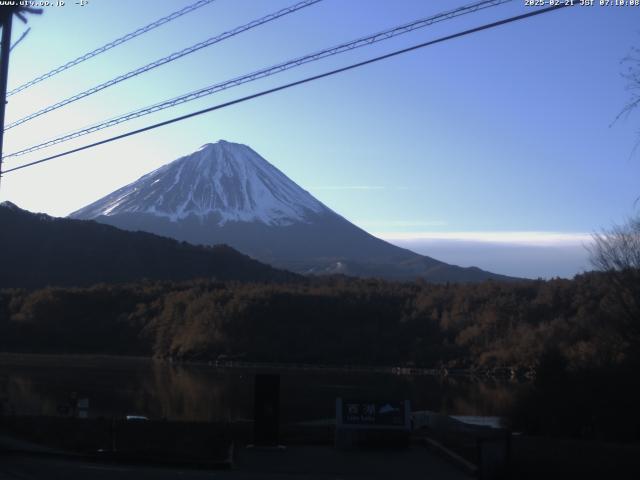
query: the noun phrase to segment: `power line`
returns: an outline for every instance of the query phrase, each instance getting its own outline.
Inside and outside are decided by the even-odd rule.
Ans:
[[[150,113],[206,96],[216,92],[222,90],[275,73],[312,61],[383,40],[451,18],[508,2],[513,0],[486,0],[458,8],[454,10],[398,27],[328,49],[272,67],[239,78],[245,81],[236,84],[238,79],[234,79],[193,92],[160,104],[156,104],[132,113],[136,116],[129,118],[130,114],[123,115],[118,123],[140,116],[145,115],[144,111],[150,108]],[[11,128],[84,97],[131,77],[167,62],[163,60],[173,56],[169,56],[156,62],[118,77],[110,81],[38,111],[8,125],[6,129]],[[108,126],[115,125],[110,121]]]
[[[6,170],[5,173],[9,173],[65,156],[151,130],[207,113],[290,88],[364,66],[422,48],[478,32],[514,22],[571,6],[571,3],[558,5],[536,10],[523,14],[487,24],[399,50],[317,75],[312,76],[230,101],[154,124],[73,149]]]
[[[58,67],[27,82],[8,92],[6,96],[11,96],[57,74],[109,50],[130,40],[195,10],[211,3],[216,0],[199,0],[194,3],[170,14],[132,32],[114,40]]]
[[[185,56],[254,28],[315,4],[323,0],[304,0],[295,4],[213,37],[176,52],[114,78],[28,115],[7,125],[4,130],[8,130],[21,124],[103,90],[124,81],[142,74],[162,65],[169,63]]]
[[[7,155],[4,158],[20,156],[67,141],[153,113],[185,103],[231,88],[285,71],[305,64],[385,40],[440,22],[512,1],[513,0],[485,0],[396,27],[300,57],[238,77],[197,90],[163,102],[151,105],[75,131]]]

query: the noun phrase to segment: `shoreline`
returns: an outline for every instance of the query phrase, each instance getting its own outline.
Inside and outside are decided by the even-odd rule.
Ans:
[[[138,356],[107,354],[76,354],[0,352],[0,365],[39,366],[50,366],[52,361],[56,361],[60,365],[72,367],[79,367],[104,366],[105,362],[115,366],[136,364],[143,365],[160,365],[226,369],[256,370],[299,371],[328,372],[335,373],[364,373],[402,375],[410,376],[467,377],[489,378],[505,380],[530,381],[529,372],[524,374],[518,369],[514,367],[498,367],[486,369],[462,369],[430,368],[399,366],[334,365],[328,364],[286,363],[266,362],[249,362],[233,360],[191,361],[177,361],[170,359],[162,359],[149,356]]]

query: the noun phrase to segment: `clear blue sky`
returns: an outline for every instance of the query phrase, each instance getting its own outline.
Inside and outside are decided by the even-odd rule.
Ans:
[[[220,138],[247,144],[331,208],[365,229],[446,261],[528,276],[570,275],[587,266],[582,244],[591,232],[621,221],[634,210],[634,201],[640,194],[640,155],[631,156],[640,123],[640,114],[610,125],[627,100],[621,62],[632,46],[640,46],[640,7],[593,7],[566,9],[455,40],[197,118],[4,177],[0,197],[28,209],[62,216],[141,176],[148,171]],[[6,132],[6,153],[67,131],[331,45],[472,2],[401,0],[326,0],[321,3],[194,54]],[[9,99],[8,122],[169,53],[296,2],[278,0],[219,0]],[[66,6],[47,8],[41,18],[30,17],[31,33],[12,52],[9,89],[193,1],[189,0],[91,0],[83,8],[68,0]],[[221,93],[23,158],[29,160],[262,89],[531,9],[517,1],[447,22]],[[14,39],[26,28],[16,21]],[[7,168],[24,161],[8,160]],[[561,254],[569,246],[573,255]]]

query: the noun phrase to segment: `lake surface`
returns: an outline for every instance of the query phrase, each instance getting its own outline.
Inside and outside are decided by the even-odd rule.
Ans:
[[[409,376],[378,373],[294,370],[276,371],[261,369],[220,368],[204,365],[178,365],[153,360],[103,357],[72,357],[24,355],[0,355],[0,403],[6,413],[33,415],[58,415],[61,406],[68,405],[71,398],[88,398],[90,417],[140,415],[156,419],[199,421],[250,420],[253,416],[254,377],[256,373],[279,373],[281,377],[281,417],[283,422],[308,421],[335,417],[335,397],[369,400],[409,399],[413,410],[430,410],[453,415],[476,416],[504,416],[521,384],[505,380],[477,379],[466,377]]]

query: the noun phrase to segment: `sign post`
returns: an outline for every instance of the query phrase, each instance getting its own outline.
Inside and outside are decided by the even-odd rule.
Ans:
[[[280,376],[275,374],[258,374],[255,378],[254,428],[254,442],[256,446],[276,447],[279,443],[279,419],[280,387]]]
[[[386,446],[403,447],[408,445],[408,440],[411,429],[410,416],[410,404],[409,400],[399,401],[368,401],[336,398],[336,431],[335,444],[336,448],[352,448],[358,446]]]

